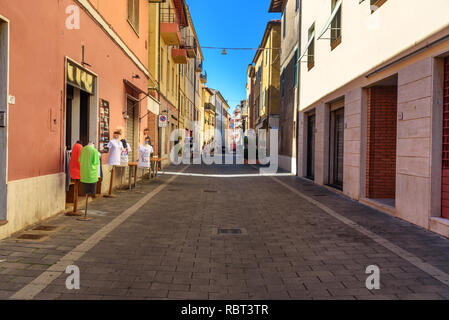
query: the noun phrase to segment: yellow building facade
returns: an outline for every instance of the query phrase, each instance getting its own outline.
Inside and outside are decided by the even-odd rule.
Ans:
[[[268,22],[261,44],[252,62],[255,72],[254,104],[255,120],[255,125],[256,129],[265,128],[269,127],[274,128],[279,126],[280,85],[280,69],[281,23],[278,19]]]

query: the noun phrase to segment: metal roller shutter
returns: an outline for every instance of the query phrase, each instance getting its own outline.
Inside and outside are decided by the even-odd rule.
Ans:
[[[442,181],[442,217],[448,219],[449,219],[449,58],[446,58],[445,61],[444,83],[444,87],[443,126],[443,146]]]
[[[126,138],[127,141],[131,147],[131,152],[129,152],[129,161],[131,162],[136,160],[134,156],[136,154],[135,145],[135,112],[134,103],[133,101],[128,99],[127,102],[127,115],[130,117],[127,119]]]

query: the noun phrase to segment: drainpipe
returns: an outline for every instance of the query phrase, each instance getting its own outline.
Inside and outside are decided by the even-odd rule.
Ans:
[[[299,120],[299,116],[300,108],[299,110],[300,94],[300,83],[301,67],[301,63],[300,61],[296,61],[297,69],[297,101],[295,110],[296,114],[296,170],[296,175],[299,175]],[[301,38],[302,10],[302,0],[300,0],[299,14],[298,21],[298,52],[297,59],[299,60],[299,56],[301,48]]]
[[[268,139],[270,138],[270,134],[268,133],[270,126],[270,98],[271,72],[272,65],[271,64],[272,44],[272,34],[270,37],[270,42],[269,49],[271,49],[270,52],[267,63],[268,65],[268,88],[267,93],[265,97],[265,103],[267,106],[267,129]],[[270,33],[271,31],[271,26],[270,28]]]

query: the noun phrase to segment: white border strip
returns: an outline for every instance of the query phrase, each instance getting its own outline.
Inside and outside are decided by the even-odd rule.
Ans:
[[[424,261],[418,257],[394,244],[386,239],[370,231],[353,221],[339,214],[335,211],[323,204],[306,195],[294,188],[276,178],[272,177],[272,179],[310,203],[318,207],[331,216],[374,241],[395,254],[431,276],[445,285],[449,287],[449,275],[441,270]]]
[[[219,178],[234,178],[255,177],[273,177],[278,176],[282,177],[289,176],[294,176],[293,174],[289,173],[264,174],[228,174],[224,175],[218,174],[196,174],[192,173],[170,172],[163,172],[162,170],[161,174],[173,175],[178,176],[202,177]]]
[[[57,278],[66,271],[67,266],[72,265],[109,234],[113,231],[135,213],[150,200],[158,194],[178,177],[174,176],[144,197],[131,207],[126,210],[79,245],[62,258],[54,265],[50,267],[39,276],[27,285],[10,297],[10,299],[23,300],[30,300],[37,296],[41,292]],[[180,172],[184,171],[189,167],[185,167]]]

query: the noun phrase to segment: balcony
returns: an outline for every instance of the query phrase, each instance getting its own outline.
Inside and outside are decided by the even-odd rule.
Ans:
[[[203,70],[203,64],[202,62],[197,60],[196,64],[195,65],[195,72],[202,72]]]
[[[201,83],[206,84],[207,82],[207,73],[203,74],[200,75],[200,79]]]
[[[176,10],[172,8],[161,8],[160,21],[160,29],[161,35],[167,45],[171,45],[178,46],[181,44],[181,36],[178,18],[177,20]]]
[[[209,110],[214,112],[215,114],[216,109],[214,105],[210,103],[205,103],[204,108],[205,110]]]
[[[187,64],[188,62],[187,54],[186,49],[179,49],[173,48],[172,51],[172,57],[175,63],[178,64]]]
[[[198,48],[195,36],[187,35],[186,36],[182,36],[182,47],[183,47],[187,50],[187,54],[190,59],[198,57],[197,56],[197,50]]]

